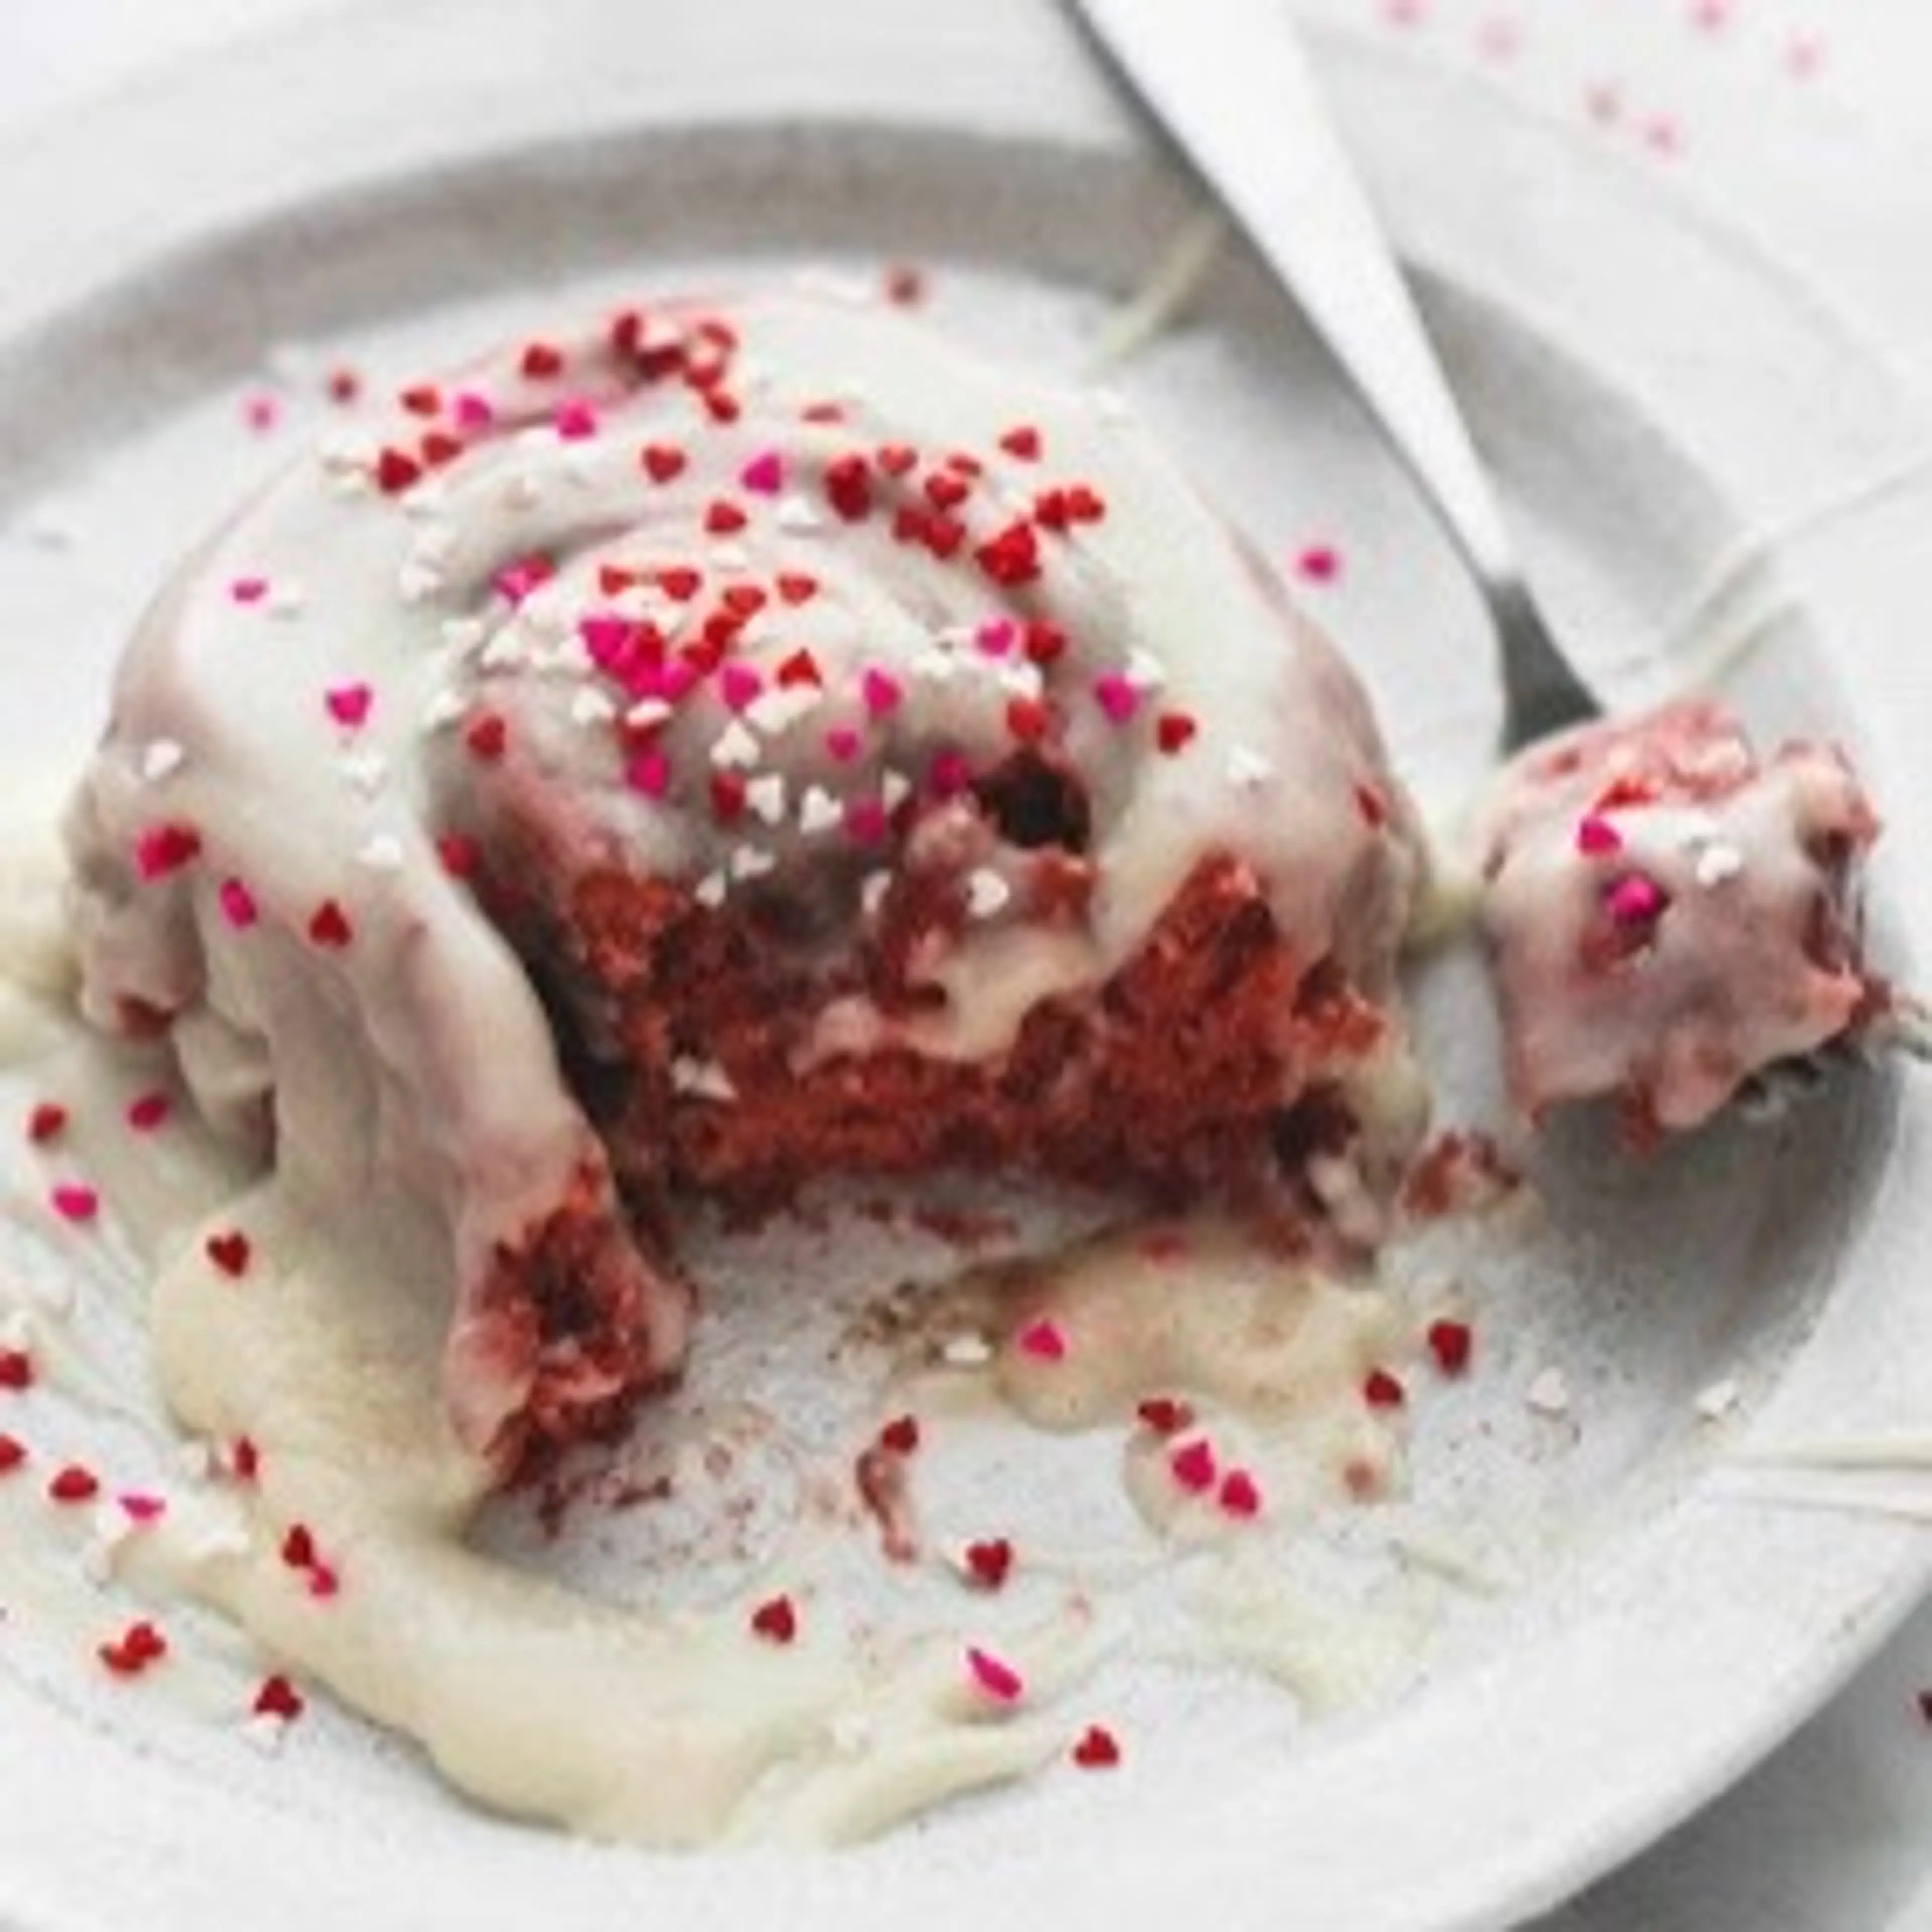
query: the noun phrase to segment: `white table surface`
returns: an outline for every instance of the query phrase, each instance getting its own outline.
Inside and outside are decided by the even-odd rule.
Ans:
[[[1364,22],[1448,62],[1478,67],[1547,110],[1566,114],[1712,199],[1861,314],[1924,389],[1932,428],[1932,4],[1927,0],[1301,0],[1310,14]],[[1647,1855],[1539,1925],[1537,1932],[1908,1932],[1932,1926],[1932,1730],[1918,1700],[1932,1684],[1932,1605],[1927,1606],[1832,1705],[1744,1783]],[[340,2],[338,0],[0,0],[0,136],[26,116],[66,112],[136,70]]]

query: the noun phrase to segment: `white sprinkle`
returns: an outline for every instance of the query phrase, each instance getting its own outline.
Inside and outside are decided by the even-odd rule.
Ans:
[[[372,478],[366,471],[358,469],[331,472],[325,478],[325,487],[328,495],[335,499],[349,500],[374,495],[376,488]]]
[[[816,836],[840,825],[843,820],[843,811],[836,799],[823,787],[814,784],[807,788],[800,801],[798,815],[800,830],[807,836]]]
[[[718,571],[725,574],[741,574],[750,568],[752,560],[748,551],[742,543],[718,541],[712,545],[706,554],[707,560]]]
[[[263,608],[269,617],[286,621],[301,616],[308,607],[308,592],[298,584],[278,581],[271,591]]]
[[[635,701],[624,713],[625,723],[635,729],[646,730],[664,722],[673,716],[673,706],[662,698],[646,698]]]
[[[948,651],[935,644],[921,651],[912,661],[910,668],[915,678],[934,685],[944,686],[957,678],[961,668],[958,660]]]
[[[466,654],[481,645],[489,634],[489,627],[482,620],[472,616],[454,616],[442,620],[440,632],[444,646],[459,655]]]
[[[1274,766],[1268,760],[1246,746],[1237,746],[1230,752],[1226,767],[1228,782],[1238,789],[1249,790],[1257,788],[1274,776]]]
[[[1568,1382],[1560,1370],[1552,1366],[1544,1369],[1532,1380],[1525,1395],[1527,1405],[1534,1413],[1550,1417],[1560,1417],[1568,1413],[1570,1406],[1570,1393]]]
[[[378,832],[371,834],[363,843],[356,854],[357,861],[367,868],[380,872],[396,872],[402,868],[404,855],[401,841],[392,833]]]
[[[748,782],[745,795],[747,808],[764,824],[775,826],[783,822],[786,811],[786,782],[782,775],[775,772],[764,774]]]
[[[426,523],[441,515],[448,507],[448,492],[442,484],[429,478],[412,486],[408,494],[399,500],[405,518],[414,523]]]
[[[573,627],[575,614],[562,585],[548,582],[530,590],[517,608],[519,620],[536,629],[555,634]]]
[[[481,652],[479,662],[486,668],[497,669],[513,666],[525,660],[529,646],[516,628],[507,626],[489,639]]]
[[[161,737],[148,742],[142,753],[140,767],[142,778],[148,784],[159,783],[180,769],[186,759],[184,748],[176,740]]]
[[[458,690],[446,687],[432,694],[422,713],[423,729],[432,733],[445,729],[464,717],[467,710],[467,700]]]
[[[968,911],[975,919],[988,918],[1003,910],[1012,898],[1011,886],[1004,878],[991,868],[980,868],[969,875],[966,881]]]
[[[1742,1399],[1742,1389],[1735,1379],[1726,1378],[1708,1385],[1696,1394],[1692,1405],[1700,1420],[1711,1423],[1722,1420],[1736,1409]]]
[[[321,376],[328,364],[322,351],[316,345],[298,340],[290,340],[270,345],[263,353],[262,364],[265,373],[274,382],[292,388],[305,388]]]
[[[1156,693],[1164,687],[1167,679],[1166,668],[1162,661],[1148,650],[1137,648],[1130,652],[1124,672],[1130,682],[1144,694]]]
[[[588,488],[597,481],[597,472],[588,456],[574,445],[559,466],[561,473],[569,484],[578,488]]]
[[[373,796],[382,789],[388,774],[388,760],[383,753],[373,748],[366,748],[347,754],[338,760],[338,768],[351,785],[366,796]]]
[[[870,872],[862,882],[860,890],[861,904],[865,914],[870,918],[877,915],[890,887],[892,879],[890,872],[881,869]]]
[[[246,1744],[265,1756],[274,1756],[283,1749],[290,1727],[287,1721],[271,1712],[252,1712],[238,1725],[238,1733]]]
[[[882,772],[880,787],[881,802],[887,812],[891,812],[912,794],[914,788],[911,782],[900,772],[889,769]]]
[[[971,1332],[950,1336],[941,1347],[941,1359],[950,1366],[974,1367],[982,1366],[992,1360],[994,1352],[990,1342],[984,1336]]]
[[[340,430],[328,430],[317,440],[315,454],[323,470],[335,475],[367,472],[377,460],[378,451],[366,436]]]
[[[587,685],[572,694],[568,711],[573,722],[580,727],[590,728],[609,722],[616,716],[616,703],[606,692]]]
[[[442,572],[432,566],[419,561],[412,556],[404,561],[398,574],[398,588],[404,602],[416,605],[431,600],[444,586],[446,580]]]
[[[536,477],[526,471],[518,471],[505,481],[500,491],[500,500],[506,508],[525,510],[536,505],[542,493]]]
[[[191,1480],[205,1480],[212,1474],[216,1462],[211,1444],[206,1438],[193,1438],[181,1442],[175,1454],[177,1467]]]
[[[83,1579],[96,1590],[104,1590],[113,1580],[113,1544],[97,1536],[83,1546],[79,1554],[78,1566]]]
[[[670,1070],[674,1092],[721,1102],[735,1102],[739,1094],[726,1070],[716,1060],[701,1060],[689,1056],[674,1058]]]
[[[1738,848],[1725,842],[1710,843],[1698,854],[1694,869],[1697,884],[1707,889],[1714,889],[1742,873],[1744,866],[1744,856]]]
[[[1007,665],[999,672],[996,680],[1000,688],[1011,696],[1028,700],[1039,699],[1044,690],[1044,676],[1040,667],[1028,660],[1022,660]]]
[[[722,904],[728,892],[728,883],[724,872],[714,871],[704,875],[693,889],[694,898],[702,904],[715,908]]]
[[[757,736],[740,719],[734,718],[725,727],[711,748],[710,760],[715,767],[722,770],[736,768],[747,769],[757,766],[762,756],[762,748]]]
[[[804,683],[789,686],[775,686],[764,692],[746,706],[743,715],[747,722],[768,736],[778,735],[814,710],[823,702],[823,694],[816,688]]]
[[[733,849],[728,861],[728,868],[733,880],[746,881],[768,874],[776,869],[777,861],[770,852],[748,845],[739,845]]]
[[[789,534],[811,534],[823,528],[825,519],[815,507],[802,495],[794,493],[782,498],[775,514],[778,528]]]
[[[439,568],[446,566],[455,556],[459,544],[458,533],[454,524],[440,523],[419,532],[411,548],[412,558]]]
[[[1090,392],[1091,400],[1097,416],[1104,421],[1115,424],[1126,424],[1132,421],[1132,412],[1124,398],[1117,390],[1107,387],[1097,387]]]

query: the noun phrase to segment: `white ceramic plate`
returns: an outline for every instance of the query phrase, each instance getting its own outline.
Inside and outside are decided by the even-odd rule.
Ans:
[[[327,1723],[274,1766],[58,1678],[1,1642],[0,1908],[30,1927],[251,1923],[901,1925],[991,1922],[1444,1927],[1500,1924],[1562,1897],[1722,1787],[1820,1702],[1915,1600],[1928,1569],[1922,1537],[1876,1517],[1742,1504],[1713,1470],[1690,1397],[1720,1376],[1742,1382],[1746,1426],[1766,1436],[1904,1426],[1932,1407],[1932,1312],[1912,1278],[1927,1231],[1928,1112],[1906,1082],[1857,1078],[1771,1133],[1724,1130],[1642,1172],[1565,1136],[1544,1173],[1561,1229],[1478,1270],[1484,1372],[1422,1419],[1414,1460],[1419,1501],[1524,1559],[1520,1588],[1449,1615],[1424,1676],[1396,1702],[1305,1727],[1271,1692],[1170,1696],[1127,1773],[977,1802],[854,1853],[672,1858],[592,1850],[484,1819],[442,1796],[408,1754]],[[1037,0],[992,0],[945,13],[864,0],[810,8],[722,0],[668,17],[610,0],[366,6],[208,62],[0,156],[0,757],[30,775],[72,763],[94,730],[116,643],[159,570],[289,440],[255,445],[237,427],[236,400],[272,344],[319,342],[393,373],[549,310],[561,290],[746,278],[813,260],[926,264],[938,320],[1011,356],[1067,365],[1187,221],[1190,202]],[[1553,599],[1608,687],[1630,697],[1666,687],[1677,667],[1642,655],[1717,560],[1758,530],[1806,526],[1742,579],[1732,611],[1766,620],[1736,688],[1756,718],[1852,736],[1892,823],[1875,884],[1880,943],[1903,971],[1924,956],[1928,910],[1902,886],[1932,829],[1932,790],[1916,766],[1932,712],[1912,632],[1932,502],[1897,475],[1911,454],[1892,377],[1826,308],[1636,170],[1478,90],[1354,43],[1324,44],[1324,61]],[[1411,775],[1445,798],[1478,769],[1496,710],[1477,610],[1424,521],[1261,277],[1230,250],[1180,329],[1117,377],[1270,554],[1336,542],[1346,568],[1321,605],[1370,679]],[[1480,1113],[1490,1086],[1480,998],[1454,965],[1423,989],[1448,1112]],[[1552,1430],[1525,1412],[1526,1382],[1551,1362],[1570,1381],[1575,1426]],[[50,514],[74,525],[73,550],[35,548]]]

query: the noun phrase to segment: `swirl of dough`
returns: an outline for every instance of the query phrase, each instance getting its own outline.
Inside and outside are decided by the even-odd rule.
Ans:
[[[1387,991],[1419,862],[1419,841],[1356,682],[1145,434],[1102,398],[1013,382],[888,311],[778,292],[723,307],[679,304],[595,319],[420,386],[271,486],[189,562],[149,614],[121,669],[113,724],[73,815],[86,1002],[97,1020],[170,1035],[195,1097],[217,1124],[272,1132],[280,1180],[321,1217],[379,1209],[416,1232],[398,1244],[453,1300],[446,1378],[458,1430],[479,1448],[568,1434],[678,1359],[686,1323],[682,1290],[639,1255],[524,965],[471,895],[469,876],[506,808],[538,794],[567,817],[569,844],[635,877],[674,880],[706,905],[788,892],[821,929],[870,915],[896,863],[975,817],[961,928],[926,970],[940,998],[920,1025],[892,1035],[927,1055],[978,1061],[1000,1052],[1040,1000],[1100,986],[1136,953],[1206,856],[1238,859],[1303,970],[1331,967],[1371,998]],[[1072,854],[1082,876],[1080,916],[1044,935],[1029,914],[1042,866]],[[826,1052],[880,1034],[862,998],[826,1015]]]

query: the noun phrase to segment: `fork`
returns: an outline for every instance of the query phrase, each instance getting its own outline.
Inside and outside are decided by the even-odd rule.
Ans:
[[[1300,38],[1284,0],[1067,0],[1104,63],[1142,104],[1216,195],[1298,305],[1464,560],[1486,604],[1496,634],[1504,697],[1501,747],[1510,752],[1604,710],[1559,644],[1520,562],[1490,482],[1378,218],[1324,106]]]

